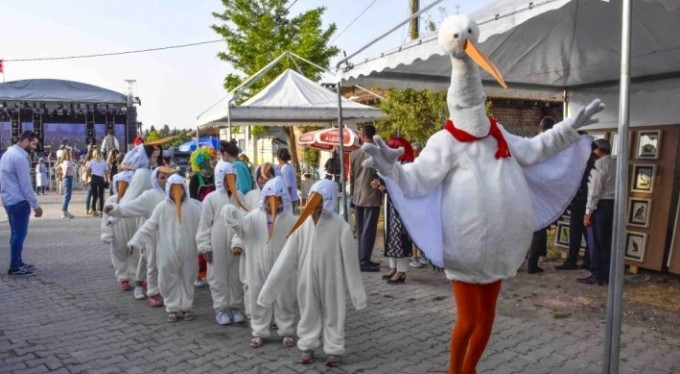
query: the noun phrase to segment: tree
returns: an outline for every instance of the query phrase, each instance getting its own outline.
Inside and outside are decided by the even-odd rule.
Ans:
[[[288,0],[222,0],[224,11],[212,15],[223,23],[210,27],[225,39],[228,51],[218,53],[220,59],[231,64],[238,73],[230,73],[225,77],[224,85],[227,90],[231,90],[243,82],[246,77],[255,73],[286,51],[293,52],[323,67],[328,67],[331,58],[340,52],[335,46],[328,46],[330,37],[337,30],[334,23],[327,28],[323,28],[321,17],[325,11],[324,7],[313,8],[289,19],[287,6]],[[289,67],[290,61],[274,67],[246,91],[238,100],[243,101],[267,85]],[[293,127],[283,127],[287,140],[287,144],[293,158],[292,163],[299,169]],[[300,73],[313,80],[318,80],[321,72],[311,65],[301,64],[298,69]]]
[[[385,99],[381,101],[380,108],[386,115],[378,124],[379,134],[385,139],[389,139],[392,134],[399,134],[411,142],[419,142],[424,145],[429,137],[436,132],[442,129],[444,124],[448,117],[448,109],[446,101],[446,92],[433,92],[429,90],[418,91],[413,89],[400,90],[391,88],[386,94]],[[493,117],[493,107],[491,99],[487,98],[485,105],[487,116]]]
[[[156,131],[152,126],[152,128],[148,133],[148,134],[145,139],[145,143],[152,142],[161,139],[162,137],[158,131]]]
[[[378,124],[379,134],[387,140],[393,134],[399,134],[412,142],[416,141],[425,144],[426,140],[435,132],[441,129],[443,124],[447,117],[446,93],[427,90],[418,91],[413,89],[400,90],[396,89],[389,89],[385,98],[380,104],[380,108],[387,115]]]

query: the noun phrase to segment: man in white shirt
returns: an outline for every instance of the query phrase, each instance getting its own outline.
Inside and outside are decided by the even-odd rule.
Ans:
[[[588,233],[593,235],[594,248],[589,248],[591,259],[591,276],[577,279],[578,282],[591,285],[595,284],[602,285],[606,284],[609,278],[610,256],[611,250],[613,225],[616,170],[616,161],[611,158],[611,144],[605,139],[598,139],[594,142],[597,147],[593,152],[597,158],[591,179],[593,193],[589,193],[584,222],[585,227],[591,226]]]
[[[5,152],[0,159],[0,199],[8,215],[11,230],[10,245],[11,262],[8,274],[12,276],[33,276],[32,266],[23,262],[22,254],[24,241],[27,235],[30,213],[32,208],[36,217],[41,217],[43,212],[37,200],[30,178],[30,166],[28,153],[36,150],[38,142],[37,135],[31,131],[25,131],[20,136],[18,143]]]

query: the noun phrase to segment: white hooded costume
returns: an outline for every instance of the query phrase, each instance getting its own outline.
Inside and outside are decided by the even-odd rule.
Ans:
[[[253,337],[268,338],[271,334],[270,327],[272,315],[272,306],[263,307],[256,304],[257,298],[268,275],[286,242],[286,237],[295,223],[297,217],[292,212],[292,207],[289,194],[285,183],[281,177],[277,177],[267,182],[263,189],[259,208],[248,213],[244,216],[235,206],[227,205],[223,209],[226,225],[234,229],[243,242],[243,252],[241,261],[245,261],[245,281],[247,289],[252,332]],[[282,288],[273,305],[273,316],[278,328],[277,332],[279,336],[294,336],[294,327],[295,279],[291,278]],[[281,198],[283,204],[276,215],[270,232],[269,228],[272,223],[272,216],[268,208],[267,203],[269,195]]]
[[[198,250],[201,254],[212,252],[212,262],[207,262],[207,277],[213,302],[213,307],[216,311],[221,309],[232,308],[243,309],[243,288],[239,274],[239,270],[241,257],[233,254],[231,248],[235,246],[241,246],[240,240],[234,244],[235,231],[227,226],[221,213],[224,206],[228,204],[233,205],[240,209],[234,199],[230,197],[224,182],[226,176],[231,174],[235,178],[236,174],[231,163],[224,161],[219,161],[214,169],[216,190],[208,194],[202,202],[202,209],[196,239]],[[229,192],[239,194],[234,180]],[[238,201],[242,201],[242,197],[238,197]]]
[[[246,194],[243,201],[246,208],[251,211],[259,208],[262,194],[262,189],[258,182],[258,177],[262,172],[262,168],[267,165],[272,168],[275,177],[277,176],[282,177],[281,171],[276,164],[266,163],[256,167],[253,178],[254,188]],[[246,277],[245,273],[246,269],[246,262],[241,260],[239,271],[240,277],[243,285],[244,293],[244,299],[245,311],[248,316],[250,316],[250,307],[251,303],[249,299],[249,293],[247,289]],[[240,239],[236,235],[236,240],[240,243],[242,243]]]
[[[114,267],[116,277],[119,282],[133,280],[139,260],[139,253],[134,253],[130,255],[127,248],[127,242],[134,234],[137,229],[137,222],[133,219],[126,219],[118,220],[114,223],[108,214],[103,213],[101,224],[101,240],[106,244],[110,244],[111,255],[112,263]],[[118,183],[122,181],[130,185],[133,178],[133,171],[125,171],[116,174],[113,178],[113,189],[115,194],[109,197],[106,202],[105,206],[115,203],[118,199],[118,194],[121,193],[125,196],[129,187],[124,191],[118,191]]]
[[[135,252],[144,244],[158,238],[157,247],[158,285],[168,313],[190,311],[193,305],[194,291],[193,282],[199,267],[196,260],[197,252],[195,238],[201,211],[200,202],[190,198],[188,189],[184,177],[174,174],[167,181],[165,191],[165,200],[158,204],[150,217],[134,236],[128,244]],[[184,198],[178,207],[173,200],[171,193],[172,185],[181,185],[184,190]]]
[[[122,163],[134,169],[134,176],[128,190],[125,195],[121,200],[121,204],[127,204],[137,198],[144,192],[154,187],[151,180],[152,176],[152,172],[149,168],[149,160],[144,147],[144,144],[140,144],[131,151],[126,154]],[[137,265],[136,276],[136,281],[144,281],[147,277],[148,259],[147,250],[144,245],[140,250],[138,255],[139,261]],[[137,228],[141,228],[147,217],[141,216],[136,216]],[[113,223],[118,219],[114,218]]]
[[[114,208],[108,213],[111,217],[118,218],[132,218],[136,219],[141,218],[143,225],[151,216],[156,206],[165,199],[165,191],[159,184],[157,178],[160,166],[151,173],[150,180],[152,188],[147,190],[132,200],[125,202],[122,199],[120,204],[109,204]],[[152,238],[144,245],[146,261],[139,260],[137,276],[139,277],[142,273],[139,268],[143,266],[142,262],[146,262],[146,270],[147,288],[146,295],[150,297],[159,294],[158,283],[158,271],[156,263],[156,255],[157,237]]]
[[[390,195],[413,239],[435,265],[445,268],[448,279],[471,283],[486,284],[514,276],[524,259],[534,231],[554,221],[566,208],[577,190],[590,150],[591,137],[578,135],[576,128],[597,122],[590,117],[604,108],[599,99],[547,131],[532,138],[524,138],[513,135],[486,117],[484,93],[474,55],[480,54],[473,45],[479,34],[477,25],[464,16],[451,16],[443,23],[439,33],[439,43],[451,56],[452,66],[451,84],[447,97],[450,119],[445,128],[432,136],[415,162],[403,165],[395,161],[402,151],[389,149],[380,138],[376,136],[376,145],[366,144],[362,148],[373,157],[364,162],[364,166],[374,167],[385,180]],[[499,72],[480,63],[491,74],[502,82]]]
[[[296,272],[297,296],[301,317],[297,327],[299,349],[304,351],[317,348],[323,334],[323,350],[328,355],[342,355],[345,351],[345,319],[346,315],[345,284],[352,303],[358,311],[366,306],[366,296],[360,273],[356,243],[349,225],[335,212],[337,195],[337,184],[329,179],[316,182],[311,188],[310,193],[311,201],[299,219],[304,220],[298,229],[292,233],[272,269],[259,295],[258,304],[264,306],[270,306]],[[317,224],[310,218],[306,218],[317,203],[314,197],[315,192],[322,197],[323,210]]]

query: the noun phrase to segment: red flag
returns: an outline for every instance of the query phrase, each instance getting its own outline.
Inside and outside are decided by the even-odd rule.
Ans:
[[[0,59],[0,73],[3,73],[4,75],[3,66],[3,61],[4,60]]]

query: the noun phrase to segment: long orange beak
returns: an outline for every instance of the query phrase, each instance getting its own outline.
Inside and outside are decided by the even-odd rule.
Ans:
[[[176,185],[172,185],[170,193],[172,198],[175,203],[178,219],[180,224],[182,223],[181,216],[181,208],[182,200],[184,196],[184,187],[178,184],[174,184]]]
[[[314,211],[323,201],[322,195],[316,192],[313,192],[310,199],[305,208],[287,236],[287,238],[291,236],[304,222]]]
[[[264,163],[260,170],[260,173],[262,177],[268,180],[270,178],[269,176],[272,168],[272,164],[268,162],[266,163]]]
[[[116,186],[117,190],[117,199],[116,203],[119,204],[127,189],[128,185],[128,183],[124,181],[118,181]]]
[[[268,205],[270,209],[270,212],[272,216],[272,222],[271,226],[269,230],[268,243],[270,242],[273,232],[275,225],[278,207],[278,197],[276,196],[269,196],[267,199]]]
[[[226,174],[225,177],[226,183],[230,192],[232,197],[239,207],[240,207],[247,212],[248,210],[242,203],[239,198],[238,190],[236,182],[236,175],[234,174]]]
[[[487,72],[495,78],[503,88],[508,89],[508,88],[501,74],[495,65],[480,51],[477,48],[471,41],[467,40],[464,47],[464,50],[468,56]]]

